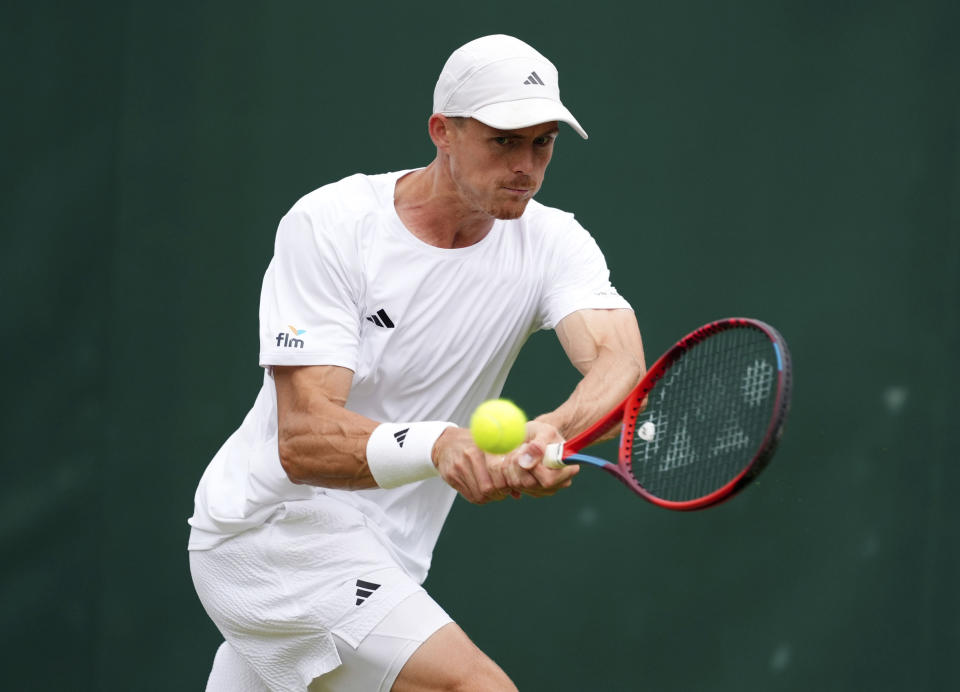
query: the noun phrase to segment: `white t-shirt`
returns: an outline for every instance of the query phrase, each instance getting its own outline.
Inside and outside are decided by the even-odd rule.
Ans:
[[[372,176],[356,175],[318,189],[298,201],[279,224],[273,258],[264,277],[260,309],[260,364],[265,367],[264,384],[250,413],[209,464],[196,493],[189,550],[206,550],[233,535],[264,523],[279,503],[322,495],[360,510],[402,567],[421,582],[426,577],[432,551],[456,493],[439,477],[395,488],[347,491],[292,484],[286,477],[278,457],[276,392],[270,365],[338,365],[355,372],[346,408],[380,422],[447,420],[466,425],[474,408],[486,399],[497,397],[524,342],[536,330],[553,328],[562,318],[579,309],[630,308],[610,284],[608,268],[596,243],[572,215],[531,201],[521,219],[496,222],[484,240],[463,249],[441,249],[418,240],[401,222],[394,208],[395,183],[405,171]]]

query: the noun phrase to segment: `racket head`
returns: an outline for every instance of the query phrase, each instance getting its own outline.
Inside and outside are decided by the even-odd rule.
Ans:
[[[775,328],[756,319],[728,318],[707,324],[684,337],[660,358],[624,402],[618,465],[605,467],[638,494],[658,506],[681,511],[704,509],[730,498],[749,484],[768,465],[780,440],[791,400],[792,366],[787,343]]]

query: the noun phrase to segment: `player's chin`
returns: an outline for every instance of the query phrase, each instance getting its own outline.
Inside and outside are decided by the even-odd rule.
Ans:
[[[520,218],[523,214],[530,199],[526,199],[498,205],[491,211],[491,215],[495,218],[501,220],[510,220]]]

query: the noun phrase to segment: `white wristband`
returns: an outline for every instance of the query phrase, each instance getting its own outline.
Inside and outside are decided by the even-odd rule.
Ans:
[[[438,472],[431,458],[434,443],[447,427],[457,427],[454,423],[438,421],[395,423],[383,423],[377,426],[371,434],[366,447],[366,456],[369,469],[374,479],[381,488],[391,488],[437,476]]]

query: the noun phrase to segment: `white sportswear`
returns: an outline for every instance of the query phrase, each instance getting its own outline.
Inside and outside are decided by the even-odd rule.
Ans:
[[[610,284],[608,268],[594,240],[572,215],[531,201],[521,219],[496,222],[484,240],[465,248],[441,249],[418,240],[401,222],[394,208],[395,184],[407,171],[372,176],[356,175],[318,189],[299,200],[280,222],[273,258],[264,277],[260,309],[260,364],[265,367],[263,386],[250,413],[209,464],[197,488],[189,550],[211,549],[230,536],[262,524],[282,502],[326,495],[333,506],[343,503],[358,509],[401,567],[419,582],[425,579],[435,543],[456,493],[438,477],[390,489],[347,491],[292,484],[285,475],[278,458],[276,391],[270,365],[337,365],[355,373],[346,408],[378,421],[441,420],[466,425],[475,406],[499,394],[521,347],[534,331],[551,328],[575,310],[630,308]]]

